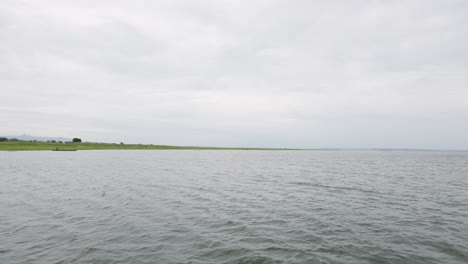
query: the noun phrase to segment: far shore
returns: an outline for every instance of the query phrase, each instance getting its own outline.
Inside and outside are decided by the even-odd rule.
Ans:
[[[226,147],[208,147],[186,146],[159,145],[147,144],[130,144],[108,143],[90,143],[86,142],[82,143],[68,142],[67,143],[31,141],[9,141],[5,142],[0,142],[0,151],[63,151],[86,150],[300,150],[302,149],[280,148],[252,148],[232,147],[234,148]]]

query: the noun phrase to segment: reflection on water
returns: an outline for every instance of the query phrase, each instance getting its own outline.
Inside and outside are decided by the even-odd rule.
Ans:
[[[63,152],[0,152],[0,263],[322,263],[468,263],[468,152],[296,151],[177,151],[93,151]]]

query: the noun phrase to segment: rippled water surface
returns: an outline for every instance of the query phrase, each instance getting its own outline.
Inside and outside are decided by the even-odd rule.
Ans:
[[[0,263],[255,263],[468,263],[468,152],[340,151],[180,151],[89,151],[67,152],[0,152]]]

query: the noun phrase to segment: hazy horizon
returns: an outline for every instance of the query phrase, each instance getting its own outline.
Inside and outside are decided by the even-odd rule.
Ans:
[[[31,135],[43,137],[80,137],[87,141],[203,146],[245,147],[437,149],[468,150],[468,144],[468,15],[468,2],[464,1],[287,1],[132,1],[51,1],[29,2],[6,0],[0,9],[0,76],[0,91],[3,99],[0,107],[1,135]]]

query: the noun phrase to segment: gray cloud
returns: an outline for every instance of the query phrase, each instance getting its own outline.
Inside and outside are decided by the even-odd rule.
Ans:
[[[308,1],[144,1],[20,1],[6,0],[0,9],[0,85],[2,99],[0,106],[1,134],[25,133],[48,136],[80,136],[91,141],[97,141],[226,146],[342,147],[378,147],[468,149],[468,104],[468,17],[468,3],[464,1]]]

